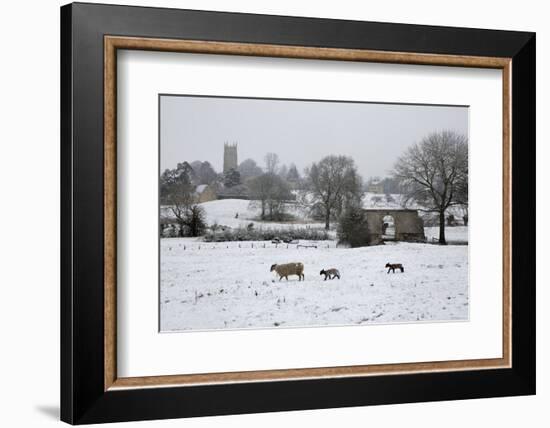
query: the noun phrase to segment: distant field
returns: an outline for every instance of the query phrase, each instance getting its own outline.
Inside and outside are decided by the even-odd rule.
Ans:
[[[311,220],[307,218],[304,210],[296,204],[288,204],[286,212],[295,216],[298,221],[292,222],[279,222],[263,221],[259,220],[260,214],[260,209],[255,207],[249,200],[230,199],[210,201],[200,204],[205,210],[208,225],[217,224],[221,226],[226,226],[234,228],[243,227],[247,227],[251,222],[256,227],[278,229],[283,228],[302,227],[306,226],[324,228],[324,223]],[[164,207],[161,213],[169,215],[169,211]]]

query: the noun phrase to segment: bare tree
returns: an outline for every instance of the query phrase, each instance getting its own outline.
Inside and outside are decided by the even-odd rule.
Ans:
[[[263,172],[262,170],[256,163],[253,159],[248,158],[239,164],[238,169],[240,173],[243,180],[261,175]]]
[[[179,228],[179,236],[181,237],[185,236],[186,225],[187,221],[187,215],[189,208],[193,203],[192,186],[186,183],[181,183],[173,186],[172,185],[171,192],[167,197],[167,202],[172,213]]]
[[[284,164],[283,164],[278,168],[277,173],[280,177],[286,180],[287,179],[288,171],[288,167]]]
[[[297,168],[295,164],[291,163],[286,176],[287,181],[295,186],[297,186],[301,180],[301,178]]]
[[[463,222],[465,226],[468,226],[468,212],[469,208],[468,197],[468,180],[466,174],[466,178],[462,180],[458,183],[456,195],[456,200],[460,214],[461,212]]]
[[[209,185],[216,181],[218,175],[212,166],[208,161],[206,161],[201,163],[197,169],[194,168],[197,174],[199,184],[207,184]]]
[[[278,170],[279,160],[279,156],[275,153],[267,153],[264,158],[264,159],[266,166],[266,173],[271,174],[276,174]]]
[[[269,195],[270,189],[272,185],[272,179],[273,175],[267,174],[263,174],[250,180],[249,185],[250,190],[252,198],[260,201],[261,209],[261,219],[265,220],[266,216],[266,212],[267,202]]]
[[[268,202],[269,216],[270,220],[282,221],[285,220],[285,202],[291,199],[292,195],[291,196],[289,185],[284,179],[279,176],[275,176],[271,190],[269,195]]]
[[[341,214],[345,204],[354,200],[359,202],[362,197],[362,180],[357,171],[353,159],[349,157],[343,156],[330,155],[315,163],[306,171],[308,182],[308,186],[312,194],[313,208],[321,211],[325,220],[325,229],[329,229],[331,219]]]
[[[186,162],[178,164],[176,169],[164,171],[160,178],[160,198],[162,204],[167,205],[167,209],[171,212],[179,228],[178,233],[180,237],[190,234],[192,236],[198,236],[203,233],[206,226],[206,215],[204,209],[196,204],[196,198],[194,194],[195,186],[192,180],[198,180],[191,165]],[[213,170],[208,162],[202,163],[196,160],[195,165],[199,170],[203,164],[205,167],[204,174],[210,174]]]
[[[468,219],[469,221],[468,214],[468,206],[467,204],[461,206],[461,210],[462,218],[464,226],[468,226]]]
[[[181,237],[188,235],[193,237],[200,236],[206,228],[206,214],[204,209],[196,203],[192,194],[188,189],[181,189],[181,192],[176,192],[168,197],[170,204],[169,208],[179,228],[178,235]]]
[[[468,162],[468,141],[466,136],[450,131],[442,131],[430,134],[420,141],[409,148],[398,160],[394,169],[394,177],[401,183],[404,193],[404,201],[406,205],[413,202],[421,206],[421,210],[439,213],[439,243],[445,246],[445,211],[452,206],[467,203]]]
[[[167,169],[160,175],[160,196],[161,202],[166,203],[170,197],[184,193],[191,193],[193,186],[193,182],[196,177],[193,169],[188,162],[177,163],[177,168],[173,169]]]
[[[289,187],[285,180],[277,175],[269,173],[265,173],[250,180],[249,185],[251,191],[252,197],[260,202],[262,220],[281,220],[284,213],[284,202],[291,197]]]

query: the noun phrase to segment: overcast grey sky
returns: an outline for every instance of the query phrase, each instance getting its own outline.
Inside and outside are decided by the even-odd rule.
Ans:
[[[353,158],[363,178],[388,175],[397,157],[410,145],[429,133],[437,130],[448,129],[468,135],[468,107],[334,102],[324,102],[184,96],[161,96],[160,137],[161,172],[168,168],[174,168],[178,162],[198,160],[209,161],[217,172],[222,172],[224,142],[238,142],[238,163],[250,157],[263,167],[266,152],[276,152],[283,164],[295,163],[301,174],[305,167],[329,154],[346,155]]]

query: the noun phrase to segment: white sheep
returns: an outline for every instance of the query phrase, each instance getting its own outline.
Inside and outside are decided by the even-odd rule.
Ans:
[[[273,264],[271,267],[270,272],[276,271],[279,276],[279,282],[284,276],[288,280],[288,275],[297,275],[300,282],[303,278],[305,281],[305,274],[303,273],[304,269],[304,265],[299,262],[295,263],[279,264]]]

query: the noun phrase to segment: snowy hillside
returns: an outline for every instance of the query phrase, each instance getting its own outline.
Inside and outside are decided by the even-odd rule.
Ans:
[[[280,223],[263,221],[259,220],[260,213],[260,209],[254,201],[235,199],[223,199],[198,204],[205,209],[206,215],[206,220],[208,225],[217,224],[221,226],[227,226],[232,228],[245,227],[251,223],[258,228],[273,228],[271,229],[291,228],[297,226],[306,226],[324,228],[324,223],[308,220],[304,211],[298,204],[289,203],[286,208],[286,212],[295,216],[297,220],[293,222],[288,222]],[[162,215],[170,216],[169,210],[165,207],[162,207]]]
[[[298,202],[286,204],[285,212],[294,216],[294,221],[286,222],[259,221],[260,213],[259,201],[253,201],[237,199],[221,199],[198,204],[205,209],[207,224],[231,227],[231,228],[246,227],[252,222],[256,228],[282,229],[308,225],[308,227],[323,228],[325,223],[313,220],[308,217],[308,208]],[[386,195],[366,192],[363,197],[363,207],[371,209],[403,209],[403,202],[402,195],[398,194]],[[465,234],[463,230],[455,230],[461,236],[455,238],[460,241],[467,241],[467,227]],[[458,208],[449,209],[448,214],[454,214],[457,219],[461,219],[462,214]],[[161,216],[172,217],[169,207],[162,206],[161,211]],[[421,218],[436,217],[435,213],[426,213],[420,212]],[[427,235],[437,237],[439,233],[435,230],[427,230]],[[421,208],[410,204],[408,208],[416,209]],[[298,200],[307,199],[303,194]],[[429,224],[426,220],[424,224]]]
[[[453,227],[445,227],[445,233],[446,239],[449,244],[463,244],[468,243],[468,227],[462,226],[455,226]],[[435,239],[439,239],[439,227],[424,227],[427,242],[431,242]]]
[[[363,196],[363,208],[378,209],[386,208],[393,209],[402,209],[402,195],[398,194],[394,194],[388,195],[366,192],[365,192]]]
[[[274,245],[261,242],[237,242],[208,244],[189,238],[161,239],[161,279],[160,302],[162,331],[233,328],[266,328],[300,326],[461,320],[468,320],[468,259],[466,246],[438,246],[426,244],[397,243],[355,249],[335,248],[334,243],[319,243],[317,248],[299,248],[295,245]],[[296,276],[279,282],[269,270],[272,263],[299,262],[305,264],[305,281],[299,282]],[[342,280],[323,281],[318,271],[331,267],[339,268]],[[384,266],[387,262],[404,264],[405,273],[387,274]]]

